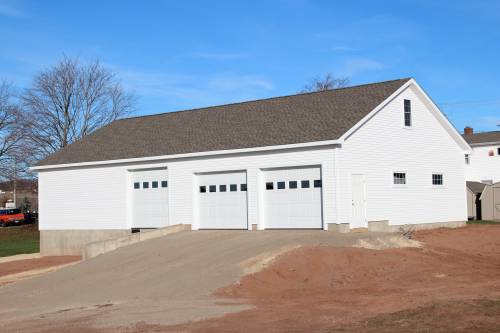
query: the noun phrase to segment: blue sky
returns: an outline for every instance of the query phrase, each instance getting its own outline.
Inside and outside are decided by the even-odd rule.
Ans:
[[[0,77],[9,79],[22,89],[30,84],[33,74],[55,63],[64,54],[85,59],[99,59],[118,73],[126,87],[134,91],[138,98],[138,114],[149,114],[296,93],[313,77],[331,72],[339,76],[348,76],[353,84],[414,76],[459,129],[468,124],[478,130],[495,130],[500,122],[500,1],[318,1],[308,0],[270,1],[58,1],[0,0]]]

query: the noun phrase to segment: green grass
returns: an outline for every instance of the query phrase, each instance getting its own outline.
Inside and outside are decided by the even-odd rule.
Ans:
[[[470,220],[472,221],[467,221],[467,224],[496,224],[500,225],[500,222],[491,221],[485,220]]]
[[[26,226],[12,227],[0,228],[0,257],[10,256],[18,254],[35,253],[39,252],[39,233],[37,225],[24,225]]]

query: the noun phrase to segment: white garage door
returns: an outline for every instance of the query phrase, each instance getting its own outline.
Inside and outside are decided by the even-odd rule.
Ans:
[[[132,172],[132,228],[157,228],[169,225],[168,216],[168,211],[169,207],[168,198],[168,186],[167,169],[160,170],[144,170]]]
[[[198,214],[197,220],[199,229],[247,229],[247,193],[246,172],[232,172],[230,173],[219,173],[203,174],[197,175],[197,187],[198,204],[197,206]]]
[[[303,168],[296,168],[276,169],[264,171],[264,180],[262,185],[263,196],[264,200],[265,228],[270,229],[289,229],[293,228],[308,229],[322,229],[322,184],[321,171],[319,167],[305,167]]]

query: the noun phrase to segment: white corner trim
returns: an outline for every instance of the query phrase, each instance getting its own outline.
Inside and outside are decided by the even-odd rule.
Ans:
[[[333,145],[342,145],[343,140],[339,139],[340,140],[331,140],[281,145],[246,148],[225,150],[211,151],[180,154],[156,156],[136,158],[123,159],[99,161],[74,163],[39,166],[30,167],[30,169],[35,171],[53,169],[58,169],[76,167],[97,166],[115,164],[132,163],[156,161],[207,156],[216,155],[236,154],[245,153],[258,152],[291,149]],[[156,165],[163,168],[164,164],[163,164]],[[146,166],[141,167],[145,168]]]

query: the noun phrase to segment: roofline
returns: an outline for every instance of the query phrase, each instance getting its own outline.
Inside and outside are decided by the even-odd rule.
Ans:
[[[409,87],[410,85],[414,85],[417,89],[427,100],[436,113],[441,119],[444,123],[451,131],[450,135],[454,136],[456,141],[461,147],[464,153],[470,153],[472,149],[470,145],[467,142],[462,136],[457,129],[449,120],[446,116],[439,108],[425,91],[419,85],[414,78],[410,78],[410,79],[387,98],[368,114],[364,117],[356,124],[343,135],[339,138],[342,140],[346,140],[349,137],[388,104],[395,98],[403,91]]]
[[[495,141],[491,142],[485,142],[473,143],[469,143],[470,146],[473,147],[483,146],[498,145],[500,144],[500,141]]]
[[[131,119],[143,118],[148,117],[185,112],[190,112],[203,111],[207,109],[219,108],[224,107],[243,104],[265,101],[292,97],[306,95],[319,94],[334,90],[335,91],[355,88],[373,85],[377,85],[386,83],[391,82],[408,80],[412,80],[411,76],[410,77],[402,78],[368,83],[336,88],[328,90],[306,92],[302,92],[293,94],[277,96],[252,100],[241,101],[217,105],[180,110],[170,111],[164,112],[145,115],[135,116],[124,118],[117,119],[117,121],[125,121]]]
[[[191,153],[168,155],[121,159],[100,161],[84,162],[36,166],[30,167],[30,170],[36,171],[40,171],[54,169],[60,169],[76,167],[81,167],[107,165],[111,165],[129,163],[150,162],[162,160],[168,160],[184,158],[200,157],[218,155],[224,155],[257,152],[303,148],[336,145],[342,145],[344,141],[340,139],[338,140],[332,140],[308,142],[303,143],[268,146],[223,150],[199,152]]]

